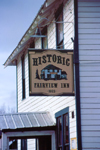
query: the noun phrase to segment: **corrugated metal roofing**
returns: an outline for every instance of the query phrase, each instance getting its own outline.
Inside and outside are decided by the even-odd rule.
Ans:
[[[39,127],[43,127],[54,126],[55,124],[49,112],[34,112],[30,113],[22,113],[8,114],[0,115],[0,126],[1,130],[6,129],[13,129],[24,128]]]

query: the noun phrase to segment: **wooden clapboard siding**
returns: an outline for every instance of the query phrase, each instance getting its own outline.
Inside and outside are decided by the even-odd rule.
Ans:
[[[56,122],[55,117],[55,113],[67,107],[69,107],[69,116],[70,138],[75,138],[76,136],[76,118],[75,97],[73,96],[34,96],[29,96],[29,74],[28,57],[28,53],[26,53],[25,56],[25,83],[26,95],[26,99],[22,100],[22,82],[21,73],[22,75],[21,66],[21,53],[19,56],[17,67],[17,72],[18,72],[17,76],[18,82],[18,112],[24,112],[43,111],[48,111],[52,114],[51,115],[55,122]],[[64,23],[64,40],[65,48],[69,49],[73,49],[73,44],[70,38],[74,36],[74,32],[73,28],[74,28],[73,24],[74,20],[74,10],[73,5],[74,7],[73,0],[70,0],[65,4],[64,9],[64,20],[65,22],[70,21],[73,23]],[[51,21],[54,21],[47,27],[48,41],[48,49],[56,49],[56,26],[54,22],[55,18]],[[32,140],[28,140],[28,146],[29,150],[35,149],[34,148],[34,144]],[[35,41],[35,48],[41,48],[41,40],[39,39]],[[72,118],[72,111],[74,111],[74,118]],[[72,12],[72,13],[69,12],[70,8]]]
[[[18,94],[17,92],[18,97],[18,103],[20,99],[21,101],[22,97],[22,76],[21,63],[21,58],[19,56],[19,59],[17,61],[17,79],[18,85],[17,83],[18,89],[17,87],[18,91],[17,90]]]
[[[36,146],[35,139],[28,139],[27,142],[27,149],[30,150],[30,149],[35,150],[35,144]]]
[[[82,150],[95,150],[100,149],[100,101],[100,1],[98,0],[92,0],[88,1],[84,0],[78,0],[78,20],[79,46],[79,53],[80,73],[80,92],[81,112],[81,118],[82,138]]]
[[[51,49],[49,48],[53,49],[56,49],[56,32],[55,23],[51,23],[48,27],[47,31],[48,29],[48,48]],[[55,21],[55,20],[56,19],[52,20]],[[53,38],[53,39],[52,40],[52,38]]]
[[[38,49],[38,48],[41,49],[41,37],[39,40],[39,38],[35,40],[35,48]]]

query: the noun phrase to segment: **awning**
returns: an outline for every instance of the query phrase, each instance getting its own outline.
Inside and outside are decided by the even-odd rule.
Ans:
[[[46,127],[55,126],[55,123],[50,115],[50,113],[48,112],[33,112],[29,113],[29,112],[27,113],[22,113],[6,114],[0,115],[0,128],[1,130],[12,129],[30,128],[37,127]]]

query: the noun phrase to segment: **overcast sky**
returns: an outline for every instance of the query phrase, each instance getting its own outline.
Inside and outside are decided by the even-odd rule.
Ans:
[[[7,111],[8,108],[16,108],[16,67],[9,66],[5,68],[4,67],[3,65],[4,63],[15,48],[26,31],[31,24],[38,12],[41,6],[44,2],[46,0],[0,0],[0,106],[1,108],[4,104]]]

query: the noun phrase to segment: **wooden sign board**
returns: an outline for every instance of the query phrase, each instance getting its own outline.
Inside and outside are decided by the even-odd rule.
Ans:
[[[30,51],[29,52],[29,80],[30,92],[29,90],[30,95],[68,95],[72,95],[74,94],[73,77],[73,52],[68,51],[64,50],[60,51],[56,50],[32,50]]]

